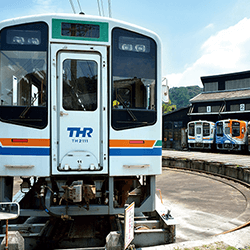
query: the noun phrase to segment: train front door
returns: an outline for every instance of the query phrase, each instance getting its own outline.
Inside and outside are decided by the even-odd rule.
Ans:
[[[56,55],[57,65],[57,143],[57,149],[58,161],[57,166],[53,168],[53,172],[59,174],[66,174],[70,172],[77,174],[92,174],[90,173],[100,174],[107,173],[107,166],[103,163],[106,153],[104,148],[107,140],[105,136],[107,124],[107,117],[103,111],[105,103],[103,103],[102,88],[108,85],[103,82],[105,74],[102,60],[103,55],[97,52],[83,51],[81,52],[72,50],[59,50]]]
[[[195,126],[195,142],[198,143],[202,143],[203,133],[202,135],[203,130],[202,127],[202,123],[197,123]]]

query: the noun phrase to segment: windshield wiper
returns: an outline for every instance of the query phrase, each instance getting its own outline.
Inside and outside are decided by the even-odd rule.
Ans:
[[[37,92],[33,98],[30,104],[26,106],[22,113],[19,115],[19,118],[25,118],[25,116],[33,104],[34,104],[38,97],[40,93],[41,92]]]
[[[117,95],[118,99],[123,106],[127,111],[135,123],[136,120],[137,122],[137,119],[133,112],[127,107],[126,106],[123,99],[122,98],[119,94]]]

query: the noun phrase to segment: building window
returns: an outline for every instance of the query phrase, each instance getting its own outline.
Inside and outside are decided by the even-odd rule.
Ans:
[[[238,104],[233,104],[231,105],[230,106],[230,111],[239,111],[240,109],[240,105]]]
[[[219,81],[218,84],[218,90],[225,90],[225,81]]]
[[[220,106],[218,105],[214,105],[216,106],[211,106],[211,111],[214,112],[219,112],[220,108]]]
[[[199,106],[198,109],[198,113],[205,113],[206,111],[206,107],[204,106]]]

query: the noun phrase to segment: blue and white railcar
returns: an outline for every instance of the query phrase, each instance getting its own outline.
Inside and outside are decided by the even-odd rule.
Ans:
[[[227,120],[223,120],[217,121],[215,126],[216,128],[215,138],[216,148],[219,150],[226,150],[231,151],[229,150],[238,151],[245,150],[247,146],[247,127],[248,123],[247,121],[232,119],[225,119]]]

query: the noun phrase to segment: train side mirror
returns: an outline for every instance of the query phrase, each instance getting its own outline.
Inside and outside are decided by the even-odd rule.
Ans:
[[[169,101],[169,91],[168,80],[164,77],[162,80],[162,100],[164,103],[168,103]]]
[[[0,220],[6,220],[15,219],[19,217],[20,211],[20,207],[18,203],[14,202],[0,202]]]

